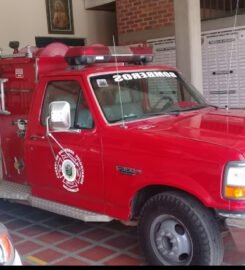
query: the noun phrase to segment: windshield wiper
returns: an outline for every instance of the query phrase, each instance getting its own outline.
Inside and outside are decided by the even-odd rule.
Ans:
[[[126,115],[122,118],[109,121],[112,123],[114,123],[122,121],[126,121],[132,119],[138,119],[143,118],[141,117],[145,115],[135,115],[131,114],[133,115]]]
[[[220,107],[217,106],[208,104],[204,104],[206,105],[198,106],[194,107],[185,109],[181,111],[186,111],[197,110],[205,108],[210,107],[217,109]]]
[[[180,112],[179,110],[171,110],[173,111],[158,112],[154,112],[145,114],[145,117],[150,116],[154,116],[169,115],[174,115],[178,116]]]
[[[180,112],[192,111],[202,109],[210,106],[208,105],[209,106],[205,105],[201,105],[203,106],[188,107],[190,108],[181,109]]]
[[[214,105],[208,104],[207,103],[206,107],[211,107],[217,109],[219,109],[219,107]]]
[[[168,115],[174,115],[178,116],[180,112],[178,111],[171,111],[167,112],[155,112],[143,114],[137,115],[127,115],[123,117],[125,118],[116,119],[109,122],[112,123],[116,123],[124,120],[125,121],[132,119],[145,119],[149,117],[155,116]]]

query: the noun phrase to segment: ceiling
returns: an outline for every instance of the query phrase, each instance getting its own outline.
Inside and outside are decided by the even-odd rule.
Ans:
[[[116,10],[116,2],[110,2],[112,3],[108,3],[103,5],[96,6],[92,8],[89,8],[89,10],[97,10],[108,11],[115,12]]]

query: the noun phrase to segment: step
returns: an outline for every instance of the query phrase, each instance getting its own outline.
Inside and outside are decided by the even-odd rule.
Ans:
[[[28,201],[29,198],[31,194],[31,191],[30,186],[7,181],[3,180],[1,180],[0,183],[0,198],[16,200],[21,200]]]
[[[51,212],[69,217],[87,222],[109,222],[114,219],[108,216],[96,213],[70,206],[37,197],[31,195],[31,190],[30,186],[24,185],[19,184],[7,181],[1,180],[0,183],[0,198],[13,200],[20,201],[25,201],[25,203],[31,206]]]
[[[74,207],[55,202],[46,200],[41,198],[31,196],[30,199],[31,205],[38,208],[42,209],[58,214],[73,218],[87,222],[109,222],[113,220],[114,219],[108,216],[96,213],[84,210]]]

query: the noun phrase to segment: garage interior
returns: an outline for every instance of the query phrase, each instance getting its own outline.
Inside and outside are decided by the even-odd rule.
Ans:
[[[245,0],[115,0],[73,0],[74,22],[75,33],[69,35],[49,33],[48,28],[35,30],[21,40],[21,44],[35,44],[38,37],[42,37],[41,42],[48,40],[55,41],[60,39],[64,42],[76,42],[83,45],[90,43],[112,45],[112,36],[118,45],[149,46],[153,48],[155,55],[153,63],[176,66],[184,75],[205,97],[212,105],[224,108],[245,108]],[[112,221],[107,223],[95,222],[88,223],[32,207],[6,200],[0,199],[1,222],[8,228],[14,243],[21,257],[23,265],[30,266],[51,265],[55,266],[68,265],[95,266],[99,265],[112,266],[143,266],[147,265],[139,246],[136,227],[126,226],[118,221]],[[237,250],[234,243],[234,239],[228,231],[224,230],[223,235],[225,250],[223,265],[245,265],[245,244],[243,250]],[[89,21],[94,23],[81,29],[77,25],[81,23],[77,7],[81,8]],[[3,51],[9,51],[8,42],[14,38],[10,28],[4,40],[0,40],[0,45]],[[240,241],[245,243],[245,234],[238,231],[235,235]],[[38,0],[41,4],[45,15],[46,8],[44,0]],[[28,6],[34,0],[25,0]],[[101,23],[103,30],[99,30]]]

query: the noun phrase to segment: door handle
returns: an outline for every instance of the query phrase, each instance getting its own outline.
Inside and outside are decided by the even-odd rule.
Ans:
[[[45,136],[33,135],[29,138],[32,140],[45,140],[46,137]]]

